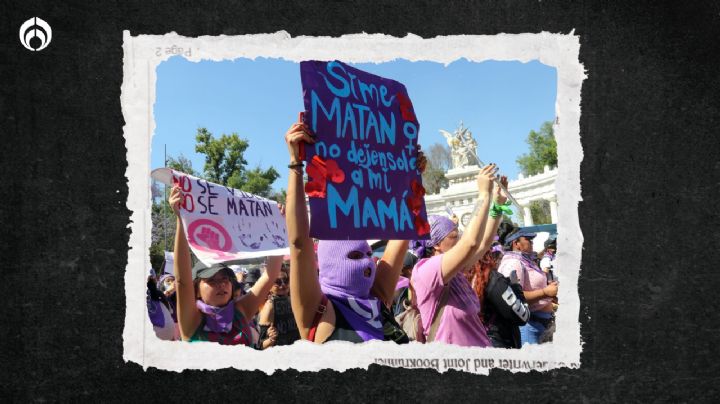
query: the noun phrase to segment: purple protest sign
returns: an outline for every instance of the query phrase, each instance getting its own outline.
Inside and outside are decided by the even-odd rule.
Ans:
[[[429,234],[421,176],[416,166],[419,125],[404,84],[368,73],[339,62],[305,61],[300,64],[305,110],[304,121],[318,137],[314,146],[306,145],[305,158],[309,180],[305,187],[310,203],[311,217],[310,236],[321,239],[427,239]]]

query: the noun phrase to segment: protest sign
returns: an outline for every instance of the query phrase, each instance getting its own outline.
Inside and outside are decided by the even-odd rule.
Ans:
[[[168,274],[172,275],[174,272],[174,255],[172,251],[164,251],[164,262],[162,274]]]
[[[368,73],[339,62],[304,61],[300,63],[305,110],[304,121],[317,136],[316,144],[305,147],[306,170],[309,181],[304,187],[309,199],[311,214],[310,236],[322,239],[427,239],[429,234],[421,176],[416,166],[419,125],[404,84]]]
[[[209,182],[184,173],[167,168],[161,168],[152,171],[153,178],[167,185],[179,184],[184,195],[180,210],[180,215],[188,242],[194,254],[204,263],[209,265],[232,260],[253,258],[272,255],[284,255],[289,253],[285,220],[281,214],[276,202],[238,190]]]

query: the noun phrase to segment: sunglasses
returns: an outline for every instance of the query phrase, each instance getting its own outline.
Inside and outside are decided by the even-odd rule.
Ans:
[[[289,285],[289,279],[285,278],[277,278],[275,281],[275,285],[280,286],[285,285]]]

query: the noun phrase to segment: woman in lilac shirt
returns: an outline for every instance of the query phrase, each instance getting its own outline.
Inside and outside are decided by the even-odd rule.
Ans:
[[[427,342],[438,341],[463,346],[478,346],[485,347],[491,345],[480,317],[480,302],[467,279],[462,273],[478,261],[489,248],[498,225],[502,217],[488,219],[488,212],[491,201],[491,194],[497,170],[496,165],[492,164],[482,168],[477,177],[478,197],[474,214],[461,238],[455,224],[449,218],[441,216],[430,216],[431,236],[427,246],[432,248],[432,255],[426,251],[425,255],[431,257],[420,260],[413,270],[412,283],[417,296],[417,305],[421,315],[423,328]],[[507,199],[496,189],[496,203],[503,204]],[[432,324],[436,315],[440,316],[438,325],[434,331]]]
[[[535,234],[518,229],[504,223],[499,232],[500,240],[507,250],[498,269],[500,273],[521,285],[526,300],[529,305],[531,313],[528,323],[520,328],[522,344],[538,344],[543,334],[553,320],[553,299],[558,293],[558,283],[554,281],[548,283],[548,278],[535,262],[530,255],[533,251],[533,241]]]

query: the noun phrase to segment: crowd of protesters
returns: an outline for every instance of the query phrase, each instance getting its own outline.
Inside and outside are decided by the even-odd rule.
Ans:
[[[558,284],[555,268],[556,238],[548,238],[541,253],[535,254],[533,247],[534,234],[503,221],[503,213],[507,211],[507,195],[494,183],[499,182],[507,188],[507,178],[497,176],[498,169],[493,163],[481,168],[476,178],[477,202],[471,219],[460,233],[457,217],[429,215],[430,240],[385,240],[374,244],[384,246],[381,256],[375,256],[367,240],[315,240],[310,237],[300,154],[301,144],[314,144],[314,138],[303,123],[295,123],[285,135],[290,161],[286,206],[280,208],[286,219],[290,256],[269,256],[262,268],[245,268],[237,265],[192,263],[191,253],[179,215],[179,205],[183,195],[180,187],[173,187],[168,200],[177,217],[173,273],[156,278],[153,271],[148,277],[147,288],[148,313],[157,336],[162,340],[205,341],[264,349],[291,344],[300,339],[321,343],[336,340],[358,342],[376,340],[429,343],[435,341],[463,346],[514,348],[551,341],[554,330],[554,314],[558,306]],[[418,168],[424,171],[425,159],[419,150]]]

